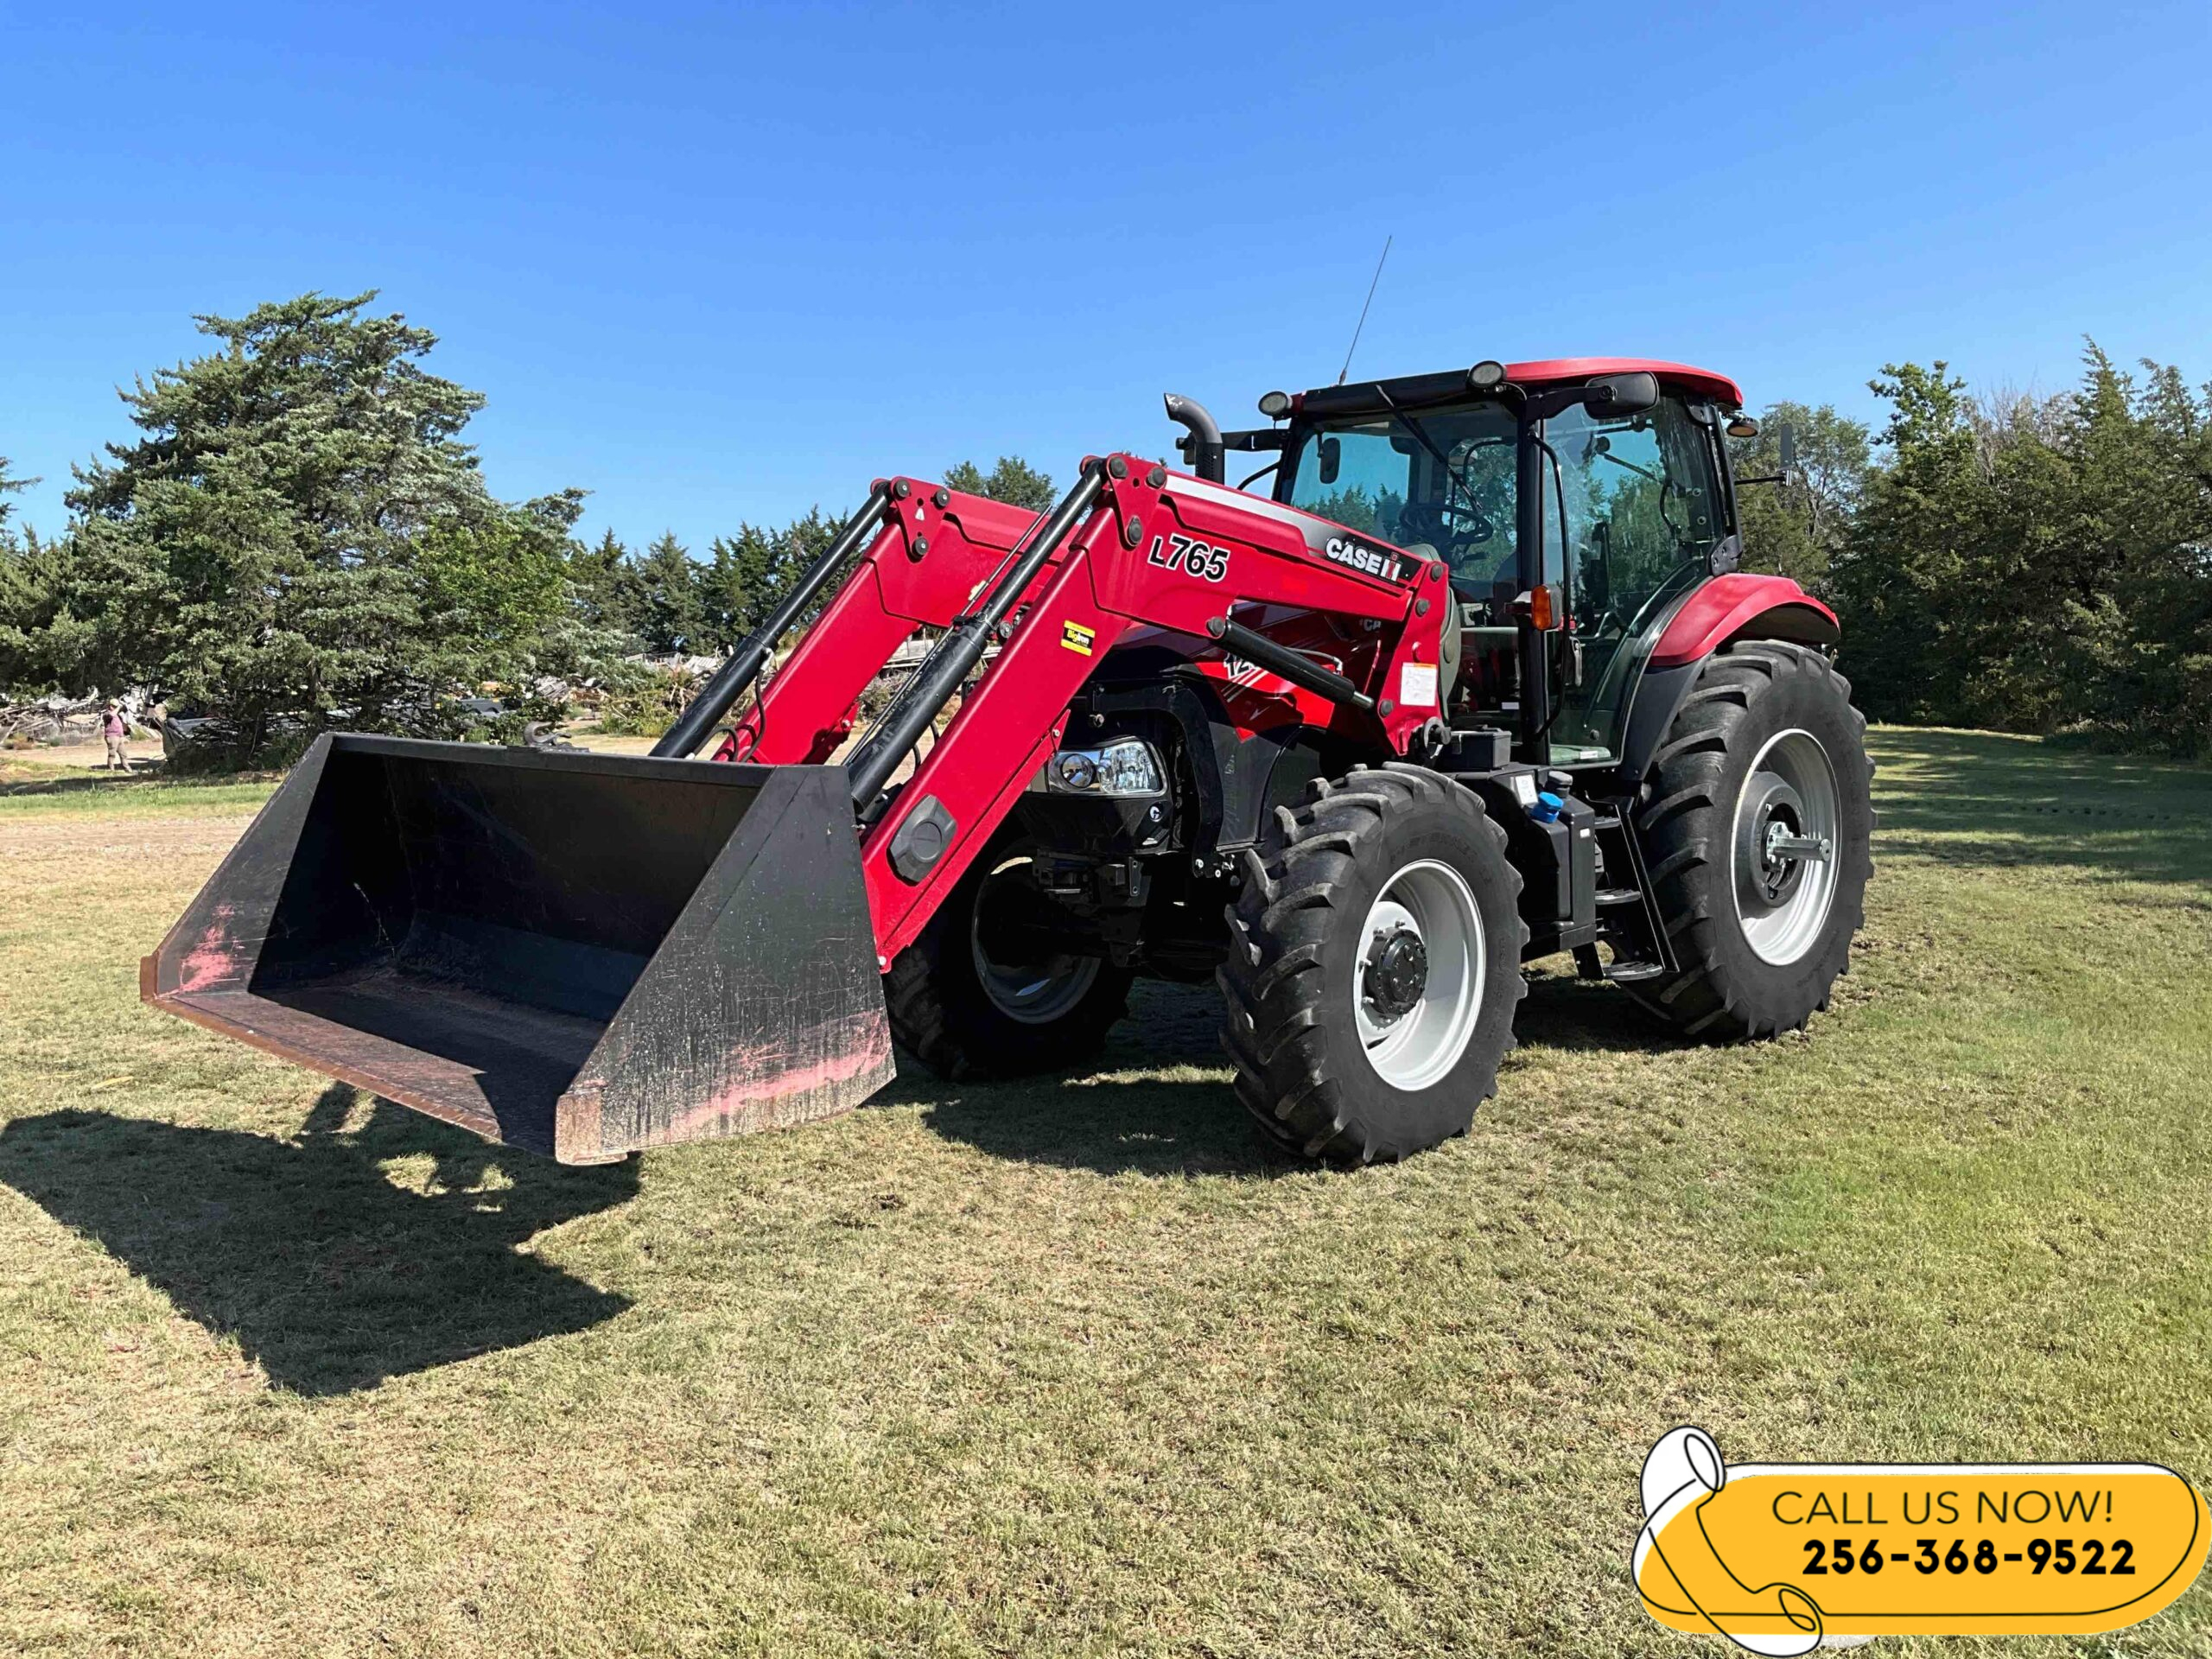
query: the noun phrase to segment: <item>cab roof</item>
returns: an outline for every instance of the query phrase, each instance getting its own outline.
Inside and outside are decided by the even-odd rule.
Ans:
[[[1592,357],[1534,360],[1507,364],[1507,378],[1515,385],[1531,386],[1580,382],[1598,375],[1640,372],[1651,372],[1663,383],[1705,396],[1730,409],[1740,408],[1743,399],[1736,382],[1715,372],[1670,361],[1625,357]],[[1307,391],[1297,402],[1301,411],[1314,414],[1353,413],[1393,406],[1413,407],[1463,397],[1470,390],[1467,369],[1363,382]]]

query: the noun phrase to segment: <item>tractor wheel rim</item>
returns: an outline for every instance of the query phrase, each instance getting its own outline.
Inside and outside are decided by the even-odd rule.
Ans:
[[[1028,880],[1029,857],[1018,855],[995,867],[978,888],[969,928],[972,960],[981,988],[995,1009],[1022,1024],[1048,1025],[1065,1016],[1083,1001],[1098,978],[1102,964],[1097,957],[1060,953],[1038,963],[1007,963],[994,961],[982,944],[981,923],[984,894],[991,882],[1019,872],[1010,879]]]
[[[1770,965],[1787,966],[1802,959],[1822,937],[1833,909],[1840,850],[1838,830],[1840,792],[1833,764],[1819,741],[1802,728],[1791,728],[1770,737],[1757,753],[1738,799],[1732,836],[1732,887],[1739,930],[1756,956]]]
[[[1465,877],[1446,863],[1424,859],[1402,867],[1386,883],[1366,914],[1357,944],[1351,996],[1354,1022],[1367,1059],[1383,1082],[1405,1091],[1427,1089],[1448,1076],[1468,1046],[1482,1005],[1486,977],[1485,934],[1480,912]],[[1408,931],[1426,954],[1426,968],[1417,1000],[1402,1014],[1388,1018],[1387,1007],[1401,999],[1390,996],[1378,1010],[1367,982],[1370,959],[1395,947],[1402,958]]]

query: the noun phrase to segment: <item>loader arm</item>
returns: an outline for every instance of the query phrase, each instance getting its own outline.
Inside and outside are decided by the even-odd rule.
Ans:
[[[1451,611],[1444,568],[1294,509],[1234,492],[1123,454],[1087,461],[1083,480],[949,631],[896,702],[849,760],[863,824],[862,865],[881,969],[912,941],[1064,736],[1069,704],[1112,645],[1130,629],[1148,626],[1258,652],[1276,649],[1238,619],[1268,607],[1327,613],[1372,639],[1347,655],[1345,683],[1332,699],[1332,728],[1401,755],[1440,710],[1440,630]],[[995,631],[1004,642],[912,774],[879,813],[874,789],[958,689],[963,653],[971,670]],[[865,592],[869,567],[883,575],[888,538],[880,538],[840,599]],[[761,700],[771,728],[779,721],[777,685]],[[954,568],[973,569],[987,551],[974,548]],[[816,627],[836,638],[828,613]],[[849,614],[868,615],[856,598]]]
[[[715,759],[783,764],[818,764],[828,761],[854,728],[861,695],[903,644],[922,628],[950,628],[982,587],[1006,568],[1023,537],[1041,516],[1028,510],[903,477],[879,482],[882,522],[834,595],[753,703],[735,723]]]
[[[153,1005],[498,1141],[587,1164],[652,1147],[795,1123],[851,1109],[893,1072],[880,973],[916,936],[1062,737],[1071,701],[1116,639],[1140,626],[1211,639],[1324,696],[1325,718],[1374,752],[1402,753],[1436,709],[1443,569],[1307,516],[1116,454],[1088,463],[1074,492],[1044,517],[907,480],[887,480],[652,758],[332,734],[320,738],[142,968],[142,995]],[[738,727],[755,763],[715,766],[682,759],[764,666],[772,638],[841,576],[835,595]],[[853,728],[859,696],[902,641],[922,627],[944,630],[929,655],[841,766],[824,764]],[[1323,613],[1346,641],[1339,676],[1237,620]],[[901,787],[887,785],[957,696],[959,709]]]

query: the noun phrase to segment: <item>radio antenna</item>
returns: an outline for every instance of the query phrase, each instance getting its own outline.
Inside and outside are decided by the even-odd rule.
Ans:
[[[1336,384],[1341,386],[1348,375],[1349,367],[1358,342],[1372,300],[1394,238],[1394,235],[1386,235],[1386,242],[1376,270],[1342,368]]]

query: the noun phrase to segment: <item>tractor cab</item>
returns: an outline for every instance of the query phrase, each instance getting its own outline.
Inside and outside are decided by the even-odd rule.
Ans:
[[[1569,767],[1618,761],[1630,693],[1667,619],[1707,577],[1735,569],[1738,548],[1722,424],[1741,403],[1735,385],[1719,376],[1670,364],[1582,359],[1380,380],[1263,398],[1261,410],[1288,425],[1228,436],[1229,448],[1279,450],[1274,498],[1395,546],[1444,560],[1460,612],[1457,673],[1448,711],[1454,726],[1504,728],[1524,760]]]

